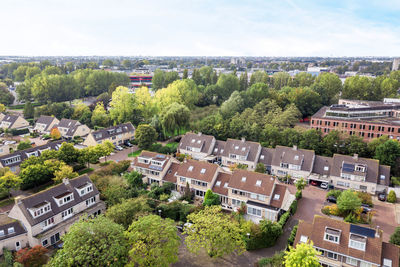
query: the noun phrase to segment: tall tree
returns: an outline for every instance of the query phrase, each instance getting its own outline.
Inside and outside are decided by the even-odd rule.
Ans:
[[[23,113],[25,118],[33,118],[34,116],[34,108],[33,104],[29,101],[27,101],[24,106],[24,108]]]
[[[131,224],[126,234],[130,246],[129,257],[130,262],[129,262],[128,266],[164,266],[166,267],[178,261],[178,250],[180,245],[180,241],[174,221],[170,219],[163,219],[159,216],[155,215],[149,215],[140,218]]]
[[[128,245],[123,232],[124,231],[123,227],[115,223],[111,220],[101,215],[101,216],[94,218],[82,219],[72,225],[67,233],[62,238],[63,242],[63,248],[57,251],[54,257],[49,261],[49,266],[100,266],[123,266],[127,263],[128,255]]]
[[[104,107],[103,102],[98,102],[96,105],[96,106],[92,113],[91,122],[93,126],[96,126],[105,127],[109,126],[109,117]]]
[[[147,199],[142,197],[134,198],[128,199],[118,204],[112,205],[114,206],[109,207],[106,213],[106,217],[110,218],[115,222],[121,225],[126,229],[135,221],[141,217],[150,214],[152,210],[149,205]]]
[[[138,146],[140,149],[144,149],[148,148],[155,142],[157,137],[157,133],[155,129],[151,126],[147,124],[142,124],[137,127],[137,128],[135,132],[135,138],[138,142]]]
[[[161,120],[163,127],[164,130],[170,133],[174,134],[174,133],[176,129],[178,130],[178,134],[180,134],[181,130],[188,126],[189,124],[190,114],[190,110],[184,105],[176,103],[173,103],[167,107],[165,112],[162,115]]]
[[[313,243],[311,242],[309,243],[297,243],[296,248],[290,247],[289,251],[285,251],[284,262],[286,267],[287,266],[296,266],[313,267],[317,267],[321,266],[318,259],[317,255],[321,254],[313,248]]]
[[[330,105],[336,103],[336,98],[337,100],[338,96],[342,89],[342,83],[338,76],[336,74],[330,73],[323,73],[317,77],[314,83],[311,88],[321,96],[323,105]]]
[[[337,200],[337,206],[339,209],[347,214],[354,212],[360,207],[362,203],[358,196],[356,192],[352,190],[344,190],[340,195]]]
[[[112,99],[110,103],[110,116],[116,125],[117,124],[135,120],[133,119],[134,115],[135,115],[134,111],[135,105],[134,97],[129,91],[126,87],[121,86],[116,88],[116,89],[112,94]]]

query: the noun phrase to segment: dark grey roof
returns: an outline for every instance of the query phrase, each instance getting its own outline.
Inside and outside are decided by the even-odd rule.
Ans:
[[[182,138],[179,145],[179,148],[182,149],[186,150],[186,149],[189,145],[189,147],[200,148],[200,152],[204,153],[208,153],[209,150],[213,140],[215,139],[213,136],[209,135],[205,135],[201,133],[186,133]]]
[[[57,126],[59,127],[68,128],[72,128],[76,126],[76,125],[80,125],[79,121],[70,119],[67,119],[63,118],[63,120],[62,118]]]
[[[100,129],[91,133],[94,138],[96,141],[111,138],[109,137],[115,136],[121,134],[127,133],[135,130],[134,125],[133,127],[132,123],[128,122],[129,123],[125,123],[114,126],[108,128],[102,129]]]
[[[380,165],[379,168],[379,173],[378,184],[389,186],[390,182],[390,166],[382,165]],[[382,174],[384,177],[384,179],[381,178]]]
[[[320,156],[316,155],[313,167],[312,173],[329,176],[330,174],[333,162],[333,158],[331,157]]]
[[[259,160],[257,161],[260,163],[262,163],[267,166],[271,166],[272,159],[273,157],[274,149],[272,148],[268,148],[262,147],[262,148]]]
[[[224,141],[216,140],[216,141],[215,145],[212,151],[212,155],[217,156],[222,156],[224,152],[226,144],[226,142]]]
[[[25,228],[23,227],[19,221],[8,218],[6,220],[9,222],[0,225],[0,231],[3,231],[4,235],[0,235],[0,241],[3,240],[16,236],[23,234],[27,232]],[[9,229],[12,230],[9,228],[13,228],[14,231],[9,232]],[[5,216],[7,215],[3,215],[1,216]]]
[[[30,224],[32,226],[37,224],[78,204],[100,193],[87,175],[84,175],[70,180],[68,184],[64,183],[59,184],[48,189],[22,199],[17,204],[20,208]],[[34,218],[28,210],[29,208],[33,208],[39,204],[43,203],[46,202],[50,204],[52,210],[36,218]],[[64,194],[68,192],[72,192],[74,196],[74,200],[63,205],[59,207],[53,198]],[[91,183],[94,190],[82,196],[78,195],[77,189],[88,183]]]
[[[301,171],[307,171],[312,172],[312,165],[315,154],[314,151],[310,150],[303,149],[299,149],[295,147],[291,147],[277,146],[275,149],[272,162],[271,164],[274,166],[280,166],[281,163],[285,163],[297,165],[301,165]]]
[[[42,150],[46,150],[50,148],[50,150],[58,150],[61,145],[64,141],[54,141],[56,142],[51,142],[44,145],[31,148],[19,151],[6,155],[1,156],[0,159],[1,164],[5,167],[11,167],[20,165],[24,160],[28,158],[28,154],[37,151],[39,156],[40,155]],[[21,160],[11,163],[13,164],[6,165],[5,162],[7,159],[16,157],[19,156]]]
[[[48,128],[50,125],[56,118],[51,116],[41,115],[36,122],[37,123],[46,125],[45,131],[49,129]]]
[[[234,139],[228,139],[226,142],[225,146],[224,151],[222,155],[228,158],[230,154],[240,155],[241,156],[246,156],[248,161],[254,162],[258,160],[259,153],[258,152],[259,148],[261,151],[261,145],[258,143],[244,140],[244,139],[240,140]]]

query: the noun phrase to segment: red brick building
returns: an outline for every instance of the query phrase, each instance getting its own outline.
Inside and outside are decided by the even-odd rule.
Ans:
[[[326,134],[333,130],[337,130],[341,132],[362,137],[365,141],[369,141],[380,136],[385,135],[392,139],[400,140],[400,103],[392,102],[364,101],[350,100],[339,100],[339,104],[328,107],[323,107],[311,117],[311,128],[319,130],[324,134]]]

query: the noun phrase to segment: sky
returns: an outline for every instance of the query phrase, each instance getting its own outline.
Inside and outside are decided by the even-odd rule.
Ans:
[[[332,1],[322,0],[248,0],[141,0],[0,0],[0,25],[2,25],[0,45],[0,55],[37,56],[224,56],[326,56],[332,57],[349,56],[400,56],[400,0],[336,0]]]

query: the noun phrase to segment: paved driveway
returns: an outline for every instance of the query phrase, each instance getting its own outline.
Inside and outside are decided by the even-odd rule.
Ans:
[[[299,201],[297,210],[293,218],[297,220],[302,220],[306,221],[311,222],[313,221],[314,215],[322,215],[321,210],[324,204],[327,191],[314,186],[309,185],[302,191],[302,197]]]
[[[383,240],[387,242],[389,241],[390,237],[390,236],[398,225],[396,221],[395,212],[395,204],[384,202],[379,201],[376,197],[373,197],[373,203],[374,205],[373,210],[376,212],[372,222],[372,227],[374,227],[379,226],[383,231]]]
[[[122,151],[113,152],[110,156],[107,157],[107,161],[111,160],[117,162],[121,162],[119,161],[130,159],[128,160],[133,160],[133,158],[128,158],[128,154],[134,152],[138,150],[138,147],[136,146],[134,146],[130,148],[127,148]],[[100,161],[104,162],[104,158]]]

